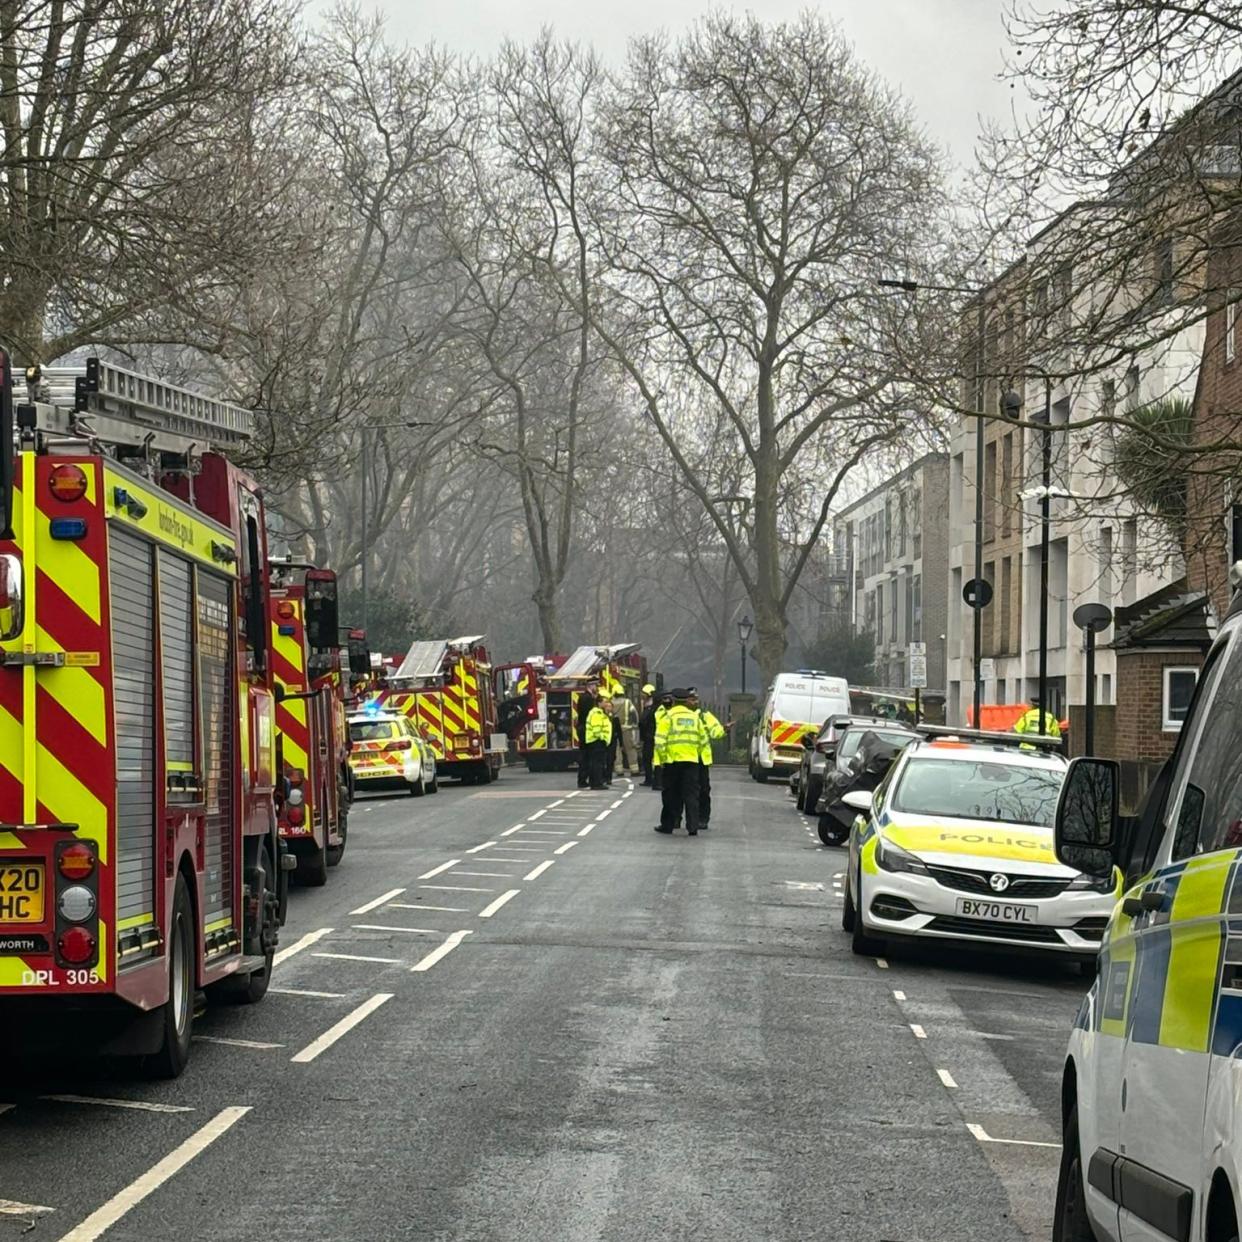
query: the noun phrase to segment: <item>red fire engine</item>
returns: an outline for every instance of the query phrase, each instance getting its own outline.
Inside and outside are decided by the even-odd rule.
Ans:
[[[345,851],[352,786],[348,762],[349,740],[345,714],[346,685],[341,666],[336,573],[287,559],[271,561],[271,638],[278,699],[275,718],[278,780],[275,795],[279,832],[297,862],[295,878],[311,887],[326,884],[328,868],[339,863]]]
[[[195,996],[201,990],[257,1002],[267,989],[287,892],[286,853],[274,816],[275,715],[264,502],[257,484],[222,455],[249,435],[248,412],[91,358],[83,368],[28,370],[28,400],[13,409],[9,360],[4,356],[0,424],[0,893],[0,1037],[69,1038],[77,1050],[142,1054],[150,1074],[176,1076],[188,1060]]]

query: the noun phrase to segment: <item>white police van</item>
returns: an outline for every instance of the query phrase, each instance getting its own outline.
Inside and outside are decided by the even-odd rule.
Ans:
[[[1118,818],[1119,767],[1109,760],[1077,759],[1070,766],[1058,805],[1055,833],[1057,855],[1066,864],[1098,876],[1120,866],[1124,885],[1102,941],[1097,979],[1083,1001],[1069,1045],[1062,1086],[1063,1147],[1053,1236],[1060,1242],[1236,1242],[1242,1176],[1242,596],[1237,596],[1205,662],[1179,743],[1135,821]]]
[[[750,758],[750,774],[757,781],[764,782],[774,773],[789,775],[800,767],[804,748],[803,737],[816,734],[829,716],[849,714],[850,708],[849,689],[847,680],[815,670],[805,669],[792,673],[780,673],[774,680],[766,697],[762,714],[751,739]]]

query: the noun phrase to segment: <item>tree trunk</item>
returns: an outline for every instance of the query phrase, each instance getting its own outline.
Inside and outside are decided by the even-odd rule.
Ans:
[[[560,621],[559,608],[555,598],[555,592],[545,590],[542,586],[532,596],[532,600],[536,604],[544,646],[543,654],[551,654],[560,650]]]
[[[750,602],[755,610],[755,628],[763,691],[780,671],[787,644],[785,618],[783,605],[776,479],[772,463],[764,459],[762,444],[756,474],[754,518],[755,588]]]

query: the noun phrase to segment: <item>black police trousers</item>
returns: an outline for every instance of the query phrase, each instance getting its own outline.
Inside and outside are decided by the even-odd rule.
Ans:
[[[697,832],[700,821],[700,764],[696,761],[663,764],[659,769],[662,775],[662,797],[661,828],[673,829],[684,815],[687,831]]]

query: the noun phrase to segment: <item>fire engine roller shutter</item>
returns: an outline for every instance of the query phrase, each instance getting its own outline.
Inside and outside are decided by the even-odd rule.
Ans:
[[[154,745],[154,656],[152,546],[114,525],[109,533],[109,571],[113,650],[117,796],[117,926],[123,935],[154,921],[155,778]]]
[[[199,679],[202,718],[204,798],[206,806],[204,853],[204,927],[209,933],[230,924],[233,900],[230,881],[233,873],[233,771],[232,764],[235,679],[229,675],[232,664],[232,592],[230,583],[199,567],[197,600]]]
[[[184,783],[194,774],[194,693],[191,592],[191,566],[188,562],[161,548],[159,552],[159,602],[163,689],[165,756],[170,801],[197,800],[197,793],[190,791]]]

